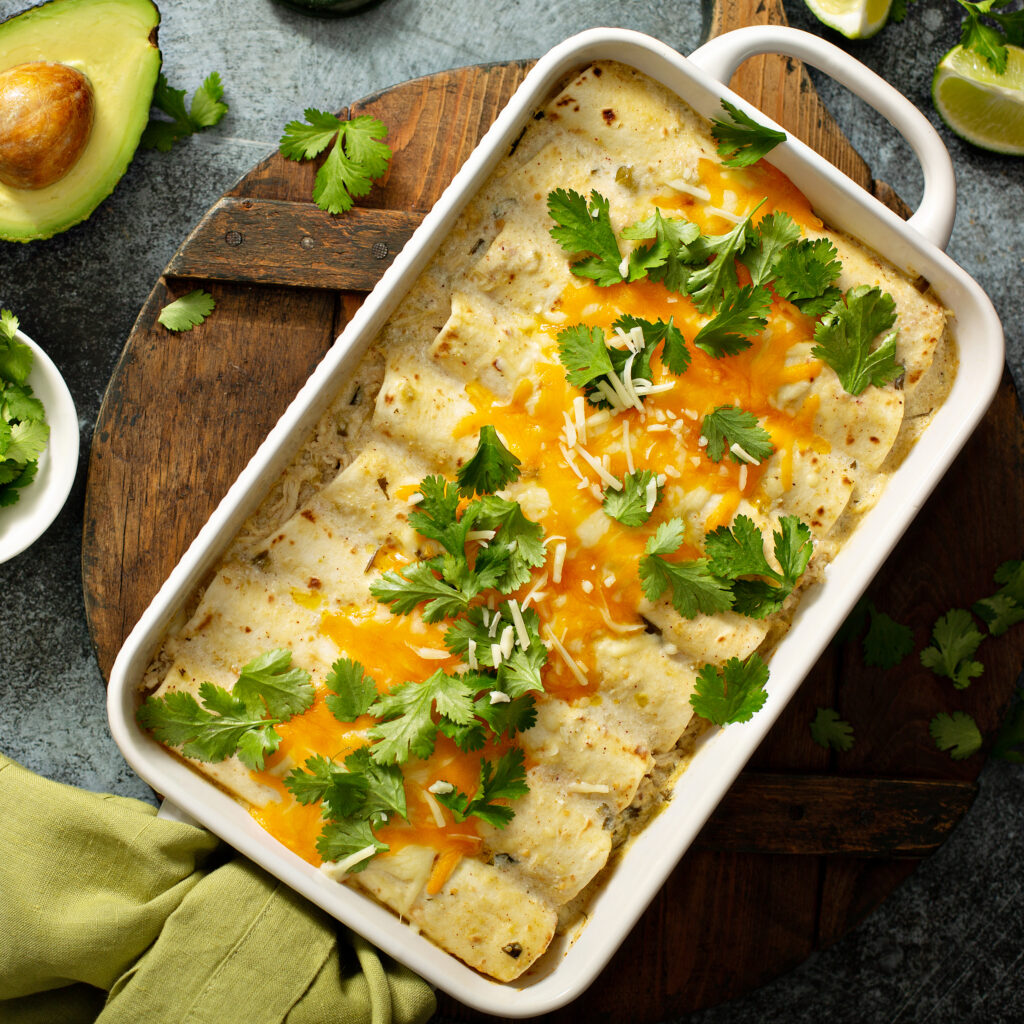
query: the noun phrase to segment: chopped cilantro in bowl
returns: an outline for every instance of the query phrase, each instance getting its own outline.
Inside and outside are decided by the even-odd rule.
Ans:
[[[52,523],[68,498],[77,470],[79,446],[78,420],[72,397],[57,367],[42,349],[18,329],[18,319],[7,309],[0,311],[0,499],[0,563],[10,560],[30,546]]]

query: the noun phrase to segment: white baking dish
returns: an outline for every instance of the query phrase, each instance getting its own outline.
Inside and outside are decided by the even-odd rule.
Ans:
[[[955,192],[949,156],[925,118],[897,92],[845,53],[806,33],[774,26],[737,30],[702,47],[687,59],[655,39],[623,30],[597,29],[572,37],[541,58],[462,169],[236,481],[132,631],[113,668],[108,701],[112,734],[129,762],[149,784],[253,860],[454,997],[482,1011],[513,1017],[533,1016],[557,1008],[580,994],[602,969],[707,819],[981,418],[995,392],[1003,367],[1003,333],[991,304],[978,285],[942,252],[953,224]],[[906,137],[925,168],[923,204],[907,224],[793,137],[769,156],[803,191],[827,223],[851,233],[913,275],[923,274],[952,313],[961,350],[960,369],[951,394],[868,518],[829,568],[826,583],[807,593],[791,629],[772,657],[768,704],[747,724],[730,726],[709,736],[677,786],[675,798],[636,840],[622,864],[612,870],[591,905],[589,924],[579,935],[556,944],[525,977],[510,985],[487,980],[409,929],[392,914],[358,892],[332,882],[275,841],[240,806],[144,733],[134,721],[139,681],[167,625],[276,478],[460,212],[536,110],[568,76],[596,58],[628,63],[671,88],[706,117],[718,114],[722,97],[769,121],[724,86],[742,59],[759,52],[783,52],[827,70],[884,113]]]

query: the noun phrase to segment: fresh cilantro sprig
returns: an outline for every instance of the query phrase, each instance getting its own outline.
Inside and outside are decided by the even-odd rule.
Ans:
[[[673,607],[685,618],[694,618],[698,612],[709,614],[730,610],[759,619],[777,611],[792,592],[804,571],[813,551],[810,529],[795,516],[781,517],[778,531],[773,532],[774,552],[781,569],[775,571],[764,554],[762,533],[748,516],[736,516],[732,528],[723,526],[705,536],[706,557],[680,562],[669,561],[664,556],[677,550],[684,539],[684,523],[677,517],[661,525],[648,542],[639,566],[639,576],[646,598],[655,602],[668,589]]]
[[[474,816],[495,827],[504,828],[514,817],[513,808],[494,802],[500,800],[513,800],[525,795],[529,790],[526,780],[523,751],[514,747],[495,762],[482,758],[480,762],[480,774],[477,789],[472,798],[457,789],[447,793],[436,793],[436,799],[451,811],[456,821],[462,824],[469,816]]]
[[[459,514],[460,486],[439,476],[425,478],[420,487],[422,500],[409,517],[409,522],[421,535],[438,543],[444,550],[444,554],[416,563],[400,572],[388,571],[370,585],[370,591],[380,602],[390,604],[393,614],[407,614],[423,603],[424,621],[435,622],[466,611],[474,599],[490,587],[507,594],[528,581],[533,568],[543,565],[546,558],[542,527],[526,517],[518,503],[489,494],[470,503]],[[486,547],[479,549],[472,560],[466,546],[471,529],[496,532]],[[474,473],[475,483],[481,483],[479,475]]]
[[[750,239],[751,222],[754,215],[767,200],[763,198],[743,219],[727,232],[717,235],[701,236],[690,248],[694,256],[708,261],[691,273],[687,281],[687,290],[698,310],[706,315],[720,308],[725,300],[729,299],[738,287],[736,261],[743,253]]]
[[[254,770],[263,770],[265,755],[275,752],[280,742],[280,736],[273,727],[308,709],[313,704],[314,692],[308,671],[291,667],[291,652],[283,648],[263,653],[246,664],[231,691],[207,681],[199,686],[202,707],[189,692],[171,691],[164,696],[147,698],[136,712],[138,722],[162,743],[182,748],[184,756],[210,762],[219,762],[236,754],[245,765]]]
[[[984,58],[997,74],[1005,74],[1008,60],[1007,44],[1024,45],[1024,9],[1003,11],[1013,0],[981,0],[975,3],[968,0],[956,0],[967,13],[961,27],[960,44],[966,49],[972,50]]]
[[[660,282],[669,290],[686,295],[688,281],[694,265],[700,262],[699,253],[692,251],[691,246],[701,237],[699,226],[682,218],[664,218],[659,208],[652,215],[625,228],[622,232],[622,238],[634,240],[654,239],[650,246],[637,248],[630,256],[631,266],[644,267],[649,279]]]
[[[190,331],[194,326],[202,324],[215,308],[215,301],[210,294],[200,289],[196,289],[162,307],[157,319],[166,329],[178,332]]]
[[[810,731],[813,741],[826,749],[830,748],[841,751],[846,751],[852,748],[854,741],[854,735],[852,727],[848,722],[840,718],[836,709],[819,707],[815,716],[810,725]]]
[[[549,230],[551,235],[566,252],[577,258],[570,268],[573,274],[594,280],[597,285],[604,286],[620,283],[628,278],[622,271],[623,258],[610,219],[608,199],[595,190],[591,192],[589,199],[574,190],[557,189],[548,194],[547,203],[549,213],[557,226]]]
[[[288,123],[279,144],[279,152],[288,159],[299,161],[315,158],[333,142],[333,146],[316,175],[312,199],[322,209],[331,214],[339,214],[351,209],[355,199],[368,194],[374,181],[385,174],[393,152],[383,140],[388,132],[383,123],[367,114],[344,121],[332,114],[309,107],[304,112],[305,122],[296,120]]]
[[[1013,625],[1024,620],[1024,560],[1011,560],[1001,564],[996,571],[994,577],[996,583],[1002,584],[999,590],[990,597],[982,599],[973,606],[973,610],[986,624],[991,636],[1001,636]]]
[[[19,500],[22,489],[33,481],[38,469],[38,460],[47,446],[50,431],[42,402],[35,396],[27,380],[33,366],[33,350],[15,336],[20,322],[9,309],[0,310],[0,508],[13,505]]]
[[[223,101],[223,86],[218,72],[212,72],[196,91],[187,110],[185,104],[185,90],[171,89],[163,73],[159,74],[151,105],[171,119],[151,117],[143,133],[140,143],[143,148],[155,148],[163,152],[168,152],[177,141],[218,123],[230,107]]]
[[[757,653],[753,653],[744,662],[735,657],[731,658],[720,668],[710,664],[703,665],[697,676],[694,692],[690,697],[690,704],[699,716],[719,726],[749,721],[757,711],[762,708],[767,698],[765,688],[769,675],[768,667]]]
[[[816,317],[828,313],[840,298],[841,294],[835,283],[842,269],[837,250],[829,239],[821,238],[813,240],[801,239],[785,247],[777,256],[773,265],[773,279],[771,285],[776,294],[791,301],[806,315]]]
[[[803,573],[813,552],[810,528],[795,516],[784,516],[779,521],[779,529],[773,533],[774,553],[780,567],[779,572],[770,565],[764,553],[762,533],[748,516],[738,515],[731,528],[723,526],[706,536],[705,543],[711,572],[721,579],[731,581],[734,598],[733,610],[758,620],[780,609],[793,590]]]
[[[520,475],[520,460],[508,450],[492,425],[483,425],[480,430],[478,446],[474,454],[457,472],[457,479],[461,493],[466,496],[493,493],[518,480]]]
[[[896,331],[892,331],[873,349],[872,344],[879,335],[893,326],[896,318],[894,300],[878,288],[861,285],[849,290],[820,321],[815,329],[813,355],[820,358],[835,370],[844,389],[852,395],[860,395],[869,384],[883,386],[899,377],[905,371],[895,360]]]
[[[932,634],[933,644],[921,651],[920,658],[922,664],[938,675],[951,679],[957,689],[963,689],[970,685],[971,680],[983,674],[984,665],[972,659],[984,637],[976,628],[969,612],[963,609],[954,609],[936,621]]]
[[[339,861],[372,847],[375,853],[387,851],[390,847],[374,836],[373,829],[386,823],[394,813],[407,820],[406,797],[401,769],[395,765],[382,766],[372,760],[366,748],[361,748],[346,757],[342,765],[327,757],[316,755],[306,760],[304,768],[294,769],[283,782],[298,802],[304,805],[320,802],[324,827],[316,842],[318,851],[324,861]],[[349,873],[361,872],[368,866],[370,857],[351,865]]]
[[[864,660],[866,665],[886,669],[893,668],[906,658],[914,649],[913,631],[910,627],[900,623],[887,614],[878,610],[872,602],[868,602],[867,607],[870,617],[870,625],[863,641]]]
[[[715,358],[737,354],[752,346],[751,337],[762,331],[767,324],[767,315],[771,305],[771,295],[765,287],[745,286],[741,288],[727,291],[718,306],[717,311],[710,321],[701,327],[694,339],[694,345]]]
[[[605,388],[619,396],[612,377],[635,390],[638,382],[650,382],[650,360],[656,345],[663,341],[671,364],[683,371],[690,360],[683,336],[671,321],[654,323],[626,314],[615,321],[613,327],[628,333],[635,327],[640,326],[644,344],[638,353],[627,347],[609,347],[603,328],[579,324],[561,330],[556,338],[560,360],[567,369],[566,380],[572,385],[583,389],[589,403],[599,407],[611,406]],[[637,392],[638,398],[643,399],[643,393]]]
[[[670,561],[663,556],[675,552],[683,543],[685,528],[682,518],[674,518],[662,524],[648,541],[639,564],[639,577],[646,597],[652,602],[657,600],[668,590],[672,606],[685,618],[694,618],[698,613],[713,614],[731,609],[734,600],[729,584],[716,577],[709,568],[708,558],[701,558],[680,562]]]
[[[762,125],[723,98],[721,104],[729,120],[712,119],[712,132],[717,144],[717,151],[726,167],[745,167],[754,164],[787,138],[785,133]]]
[[[943,712],[936,715],[930,722],[929,731],[939,749],[949,751],[953,760],[963,760],[980,750],[982,743],[982,737],[976,722],[972,716],[962,711],[956,711],[951,714]]]
[[[759,425],[758,417],[734,404],[717,407],[703,417],[701,434],[708,441],[705,450],[709,458],[716,463],[720,462],[728,449],[734,462],[741,463],[750,461],[732,451],[732,445],[738,445],[750,458],[759,462],[769,458],[776,451],[769,432]]]
[[[664,488],[656,483],[656,476],[652,470],[644,469],[624,475],[622,489],[617,491],[610,486],[604,491],[603,508],[606,514],[624,525],[634,527],[642,525],[648,521],[653,510],[661,500]],[[654,484],[654,503],[648,508],[652,481]]]
[[[785,250],[800,239],[800,230],[789,214],[781,211],[774,211],[763,217],[756,227],[751,230],[748,243],[739,259],[748,268],[753,286],[766,285],[771,281],[776,262]]]

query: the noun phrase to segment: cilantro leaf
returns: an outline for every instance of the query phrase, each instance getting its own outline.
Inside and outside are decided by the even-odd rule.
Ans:
[[[195,92],[190,107],[186,111],[184,90],[172,89],[163,73],[159,74],[153,97],[152,106],[169,117],[170,121],[151,117],[140,141],[141,147],[166,152],[179,140],[218,123],[229,109],[228,105],[222,101],[223,85],[218,72],[212,72]]]
[[[476,688],[463,676],[452,676],[438,670],[422,682],[404,682],[379,697],[374,709],[380,720],[367,734],[375,741],[371,749],[373,760],[379,764],[404,763],[411,754],[424,759],[430,756],[434,748],[437,730],[431,714],[435,710],[456,724],[465,725],[472,721]]]
[[[714,317],[701,328],[694,339],[694,345],[716,358],[736,354],[750,347],[750,337],[763,329],[767,323],[767,314],[771,304],[771,297],[766,288],[745,286],[724,297]]]
[[[535,725],[537,716],[535,699],[529,693],[506,701],[491,702],[491,693],[505,691],[489,691],[476,701],[476,714],[484,720],[495,737],[514,737],[515,733],[525,731]]]
[[[658,600],[668,588],[673,607],[685,618],[694,618],[698,613],[713,614],[730,609],[734,600],[728,584],[717,578],[709,568],[707,559],[703,558],[682,562],[670,562],[662,556],[674,551],[681,545],[684,535],[684,525],[681,519],[675,518],[660,525],[654,535],[648,541],[639,565],[639,576],[646,598],[652,602]]]
[[[622,490],[617,491],[609,486],[604,492],[603,509],[608,516],[628,526],[635,527],[647,522],[654,508],[662,498],[663,488],[655,484],[655,494],[653,504],[648,508],[648,496],[651,483],[657,480],[652,470],[644,469],[628,473],[624,476]]]
[[[775,260],[772,287],[776,294],[793,302],[807,315],[816,316],[827,313],[841,296],[834,284],[843,269],[835,247],[829,239],[821,238],[813,240],[801,240],[785,248]]]
[[[383,573],[381,577],[370,584],[370,592],[379,602],[389,604],[393,614],[409,614],[420,604],[426,602],[423,612],[424,621],[431,623],[456,615],[467,607],[471,597],[462,590],[435,576],[433,562],[418,562],[404,569],[404,574],[393,570]]]
[[[482,561],[492,565],[497,560],[496,568],[502,570],[495,573],[490,585],[504,593],[511,592],[529,580],[533,569],[545,565],[547,553],[543,543],[543,527],[525,516],[518,502],[506,500],[494,495],[486,495],[473,504],[476,508],[475,524],[478,528],[496,530],[496,535],[477,556],[477,569],[479,573]]]
[[[839,300],[817,325],[812,355],[820,358],[835,370],[844,389],[852,395],[860,395],[870,383],[880,387],[894,380],[903,373],[903,367],[895,361],[895,332],[889,333],[875,349],[871,348],[873,340],[896,322],[895,305],[891,296],[878,288],[862,285],[848,291],[843,299]]]
[[[1000,636],[1006,633],[1010,627],[1024,620],[1024,606],[1019,605],[1014,599],[1004,592],[1000,591],[990,597],[979,600],[972,606],[972,610],[983,620],[992,636]]]
[[[980,20],[980,14],[987,14],[992,16],[991,3],[961,3],[969,11],[961,27],[960,44],[966,49],[972,50],[982,56],[998,75],[1005,74],[1008,61],[1008,54],[1005,37],[1000,31]]]
[[[747,215],[744,220],[722,235],[701,236],[693,248],[705,259],[710,258],[710,262],[691,273],[687,282],[687,289],[699,311],[707,315],[738,287],[735,261],[742,255],[748,242],[751,220],[753,216],[766,200],[762,199]]]
[[[572,264],[570,269],[575,275],[592,279],[601,287],[623,282],[624,278],[621,268],[623,260],[610,220],[608,200],[595,190],[591,192],[589,201],[581,194],[573,190],[556,189],[548,194],[547,201],[548,211],[557,226],[549,230],[550,234],[563,249],[574,256],[585,256]]]
[[[976,628],[969,612],[963,609],[954,609],[936,621],[932,634],[933,644],[920,652],[921,664],[932,670],[935,674],[951,679],[957,689],[963,689],[970,685],[971,680],[981,675],[984,669],[982,664],[972,659],[984,637]]]
[[[751,229],[748,245],[740,257],[741,262],[745,265],[750,273],[752,285],[756,287],[767,284],[771,279],[776,261],[785,249],[800,239],[800,230],[789,214],[781,211],[774,211],[762,218],[758,224]]]
[[[559,358],[568,371],[566,378],[570,385],[587,389],[596,380],[612,371],[612,364],[603,329],[599,327],[590,328],[583,324],[579,324],[560,331],[557,336]]]
[[[1001,636],[1013,625],[1024,620],[1024,561],[1013,560],[1005,562],[995,571],[995,582],[1004,584],[993,596],[979,600],[973,607],[973,611],[985,622],[992,636]]]
[[[13,472],[9,479],[3,479],[2,474],[5,467],[10,468],[10,464],[0,465],[0,507],[8,507],[16,503],[20,497],[20,491],[34,480],[38,469],[38,462],[29,462],[18,472]]]
[[[289,121],[279,142],[279,152],[286,158],[299,161],[316,157],[334,141],[333,146],[316,175],[312,199],[322,209],[331,214],[340,214],[351,208],[355,199],[368,194],[374,181],[385,174],[393,152],[383,140],[388,131],[383,123],[367,114],[344,121],[327,112],[309,108],[303,112],[307,122]]]
[[[184,756],[208,762],[220,762],[237,753],[246,766],[258,771],[264,768],[264,755],[274,752],[281,741],[273,726],[276,722],[265,718],[265,709],[251,707],[224,689],[209,682],[200,684],[201,706],[189,692],[173,691],[162,697],[149,697],[137,711],[137,719],[142,727],[153,732],[156,739],[165,744],[181,747]]]
[[[35,462],[45,449],[48,441],[50,428],[44,421],[30,420],[10,424],[10,431],[4,455],[7,461],[19,464]]]
[[[9,310],[5,309],[0,312],[0,380],[6,380],[18,385],[24,385],[33,365],[33,352],[30,346],[19,340],[16,336],[20,320]]]
[[[285,649],[276,649],[255,657],[243,667],[232,692],[234,696],[244,701],[247,706],[258,709],[265,705],[267,711],[272,717],[283,720],[304,712],[312,705],[315,695],[309,673],[302,669],[291,667],[292,651]]]
[[[982,742],[980,731],[973,717],[963,711],[956,711],[951,715],[942,711],[930,721],[929,731],[939,749],[948,750],[953,760],[963,760],[980,750]]]
[[[712,132],[717,144],[717,151],[724,165],[734,167],[746,167],[755,163],[788,137],[785,133],[759,124],[748,115],[724,99],[720,102],[730,120],[712,119]]]
[[[823,747],[842,751],[846,751],[852,748],[854,741],[854,735],[851,725],[839,717],[838,712],[833,709],[819,707],[815,718],[810,725],[811,736],[815,743]]]
[[[659,208],[651,216],[630,226],[623,230],[621,237],[631,239],[655,239],[655,243],[645,251],[649,251],[647,275],[651,280],[660,282],[671,291],[686,294],[689,277],[693,269],[692,265],[701,261],[700,253],[692,251],[691,246],[700,238],[700,229],[695,223],[679,218],[665,219]],[[635,251],[630,257],[630,277],[632,281],[634,260],[639,262]],[[660,262],[655,261],[655,255]]]
[[[407,819],[407,807],[402,770],[396,765],[380,765],[373,759],[369,748],[362,747],[345,757],[345,767],[349,773],[362,776],[366,782],[366,798],[360,812],[381,823],[393,813]]]
[[[504,828],[514,817],[514,809],[493,802],[502,799],[513,800],[525,795],[529,790],[526,781],[523,751],[514,747],[501,757],[496,764],[481,758],[479,782],[476,792],[472,798],[456,789],[449,793],[436,794],[436,799],[450,810],[459,824],[471,816],[475,816],[497,828]]]
[[[702,420],[701,435],[707,439],[706,453],[713,462],[718,463],[724,456],[728,446],[733,461],[739,463],[748,462],[731,450],[731,445],[736,444],[753,459],[759,462],[767,459],[776,451],[769,432],[761,427],[756,416],[735,405],[718,406]]]
[[[667,322],[660,320],[653,322],[628,314],[620,316],[612,326],[624,334],[629,334],[638,327],[643,340],[643,345],[632,365],[630,375],[634,379],[638,378],[648,379],[650,374],[650,356],[659,343],[664,343],[662,360],[671,372],[681,374],[685,372],[690,362],[690,354],[686,347],[686,340],[680,329],[674,325],[674,317]],[[622,375],[625,370],[625,363],[628,353],[622,357],[622,364],[616,366],[621,350],[611,349],[610,356],[614,369]]]
[[[174,690],[163,697],[148,697],[137,711],[137,719],[144,728],[151,730],[160,742],[181,747],[184,756],[218,763],[235,754],[251,769],[263,770],[264,755],[277,749],[280,738],[272,726],[308,709],[313,701],[313,688],[305,671],[290,668],[291,651],[275,650],[256,657],[244,666],[232,692],[207,681],[199,686],[202,708],[189,693]]]
[[[328,696],[325,702],[328,709],[336,719],[345,723],[352,722],[361,715],[368,713],[379,694],[374,680],[366,674],[362,665],[344,656],[334,662],[326,679],[326,686],[333,696]]]
[[[738,515],[731,528],[723,526],[706,536],[706,547],[711,572],[724,580],[731,580],[735,611],[754,618],[763,618],[779,609],[790,594],[804,571],[813,551],[810,529],[795,516],[784,516],[779,521],[779,529],[774,532],[774,552],[782,571],[773,570],[764,553],[762,533],[748,516]],[[750,576],[763,577],[756,580],[744,578]]]
[[[328,822],[316,842],[317,851],[325,862],[335,862],[340,861],[371,846],[378,852],[387,852],[391,847],[375,838],[369,821],[355,821],[347,819],[339,822]],[[365,869],[372,858],[367,858],[349,868],[349,873],[356,873]]]
[[[767,694],[764,688],[768,680],[768,667],[757,653],[753,653],[744,662],[735,657],[731,658],[720,668],[706,663],[697,675],[694,693],[690,697],[690,704],[698,715],[719,726],[748,721],[765,703]]]
[[[199,288],[163,306],[157,319],[166,329],[178,332],[187,331],[200,324],[211,314],[215,306],[213,296]]]
[[[866,665],[890,669],[897,665],[914,650],[913,632],[911,628],[898,622],[885,613],[878,611],[874,604],[869,602],[870,625],[863,641],[864,660]]]
[[[457,472],[459,489],[463,495],[490,494],[519,479],[521,461],[507,449],[492,425],[481,426],[477,451]]]

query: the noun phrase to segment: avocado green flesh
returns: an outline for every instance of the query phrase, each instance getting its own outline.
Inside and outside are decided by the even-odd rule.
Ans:
[[[162,60],[154,38],[160,15],[151,0],[53,0],[0,23],[0,72],[20,64],[40,61],[63,63],[83,73],[93,86],[95,113],[90,138],[79,160],[63,178],[41,190],[16,189],[0,183],[0,239],[19,241],[47,238],[85,220],[111,192],[129,165],[148,120],[152,96]]]

